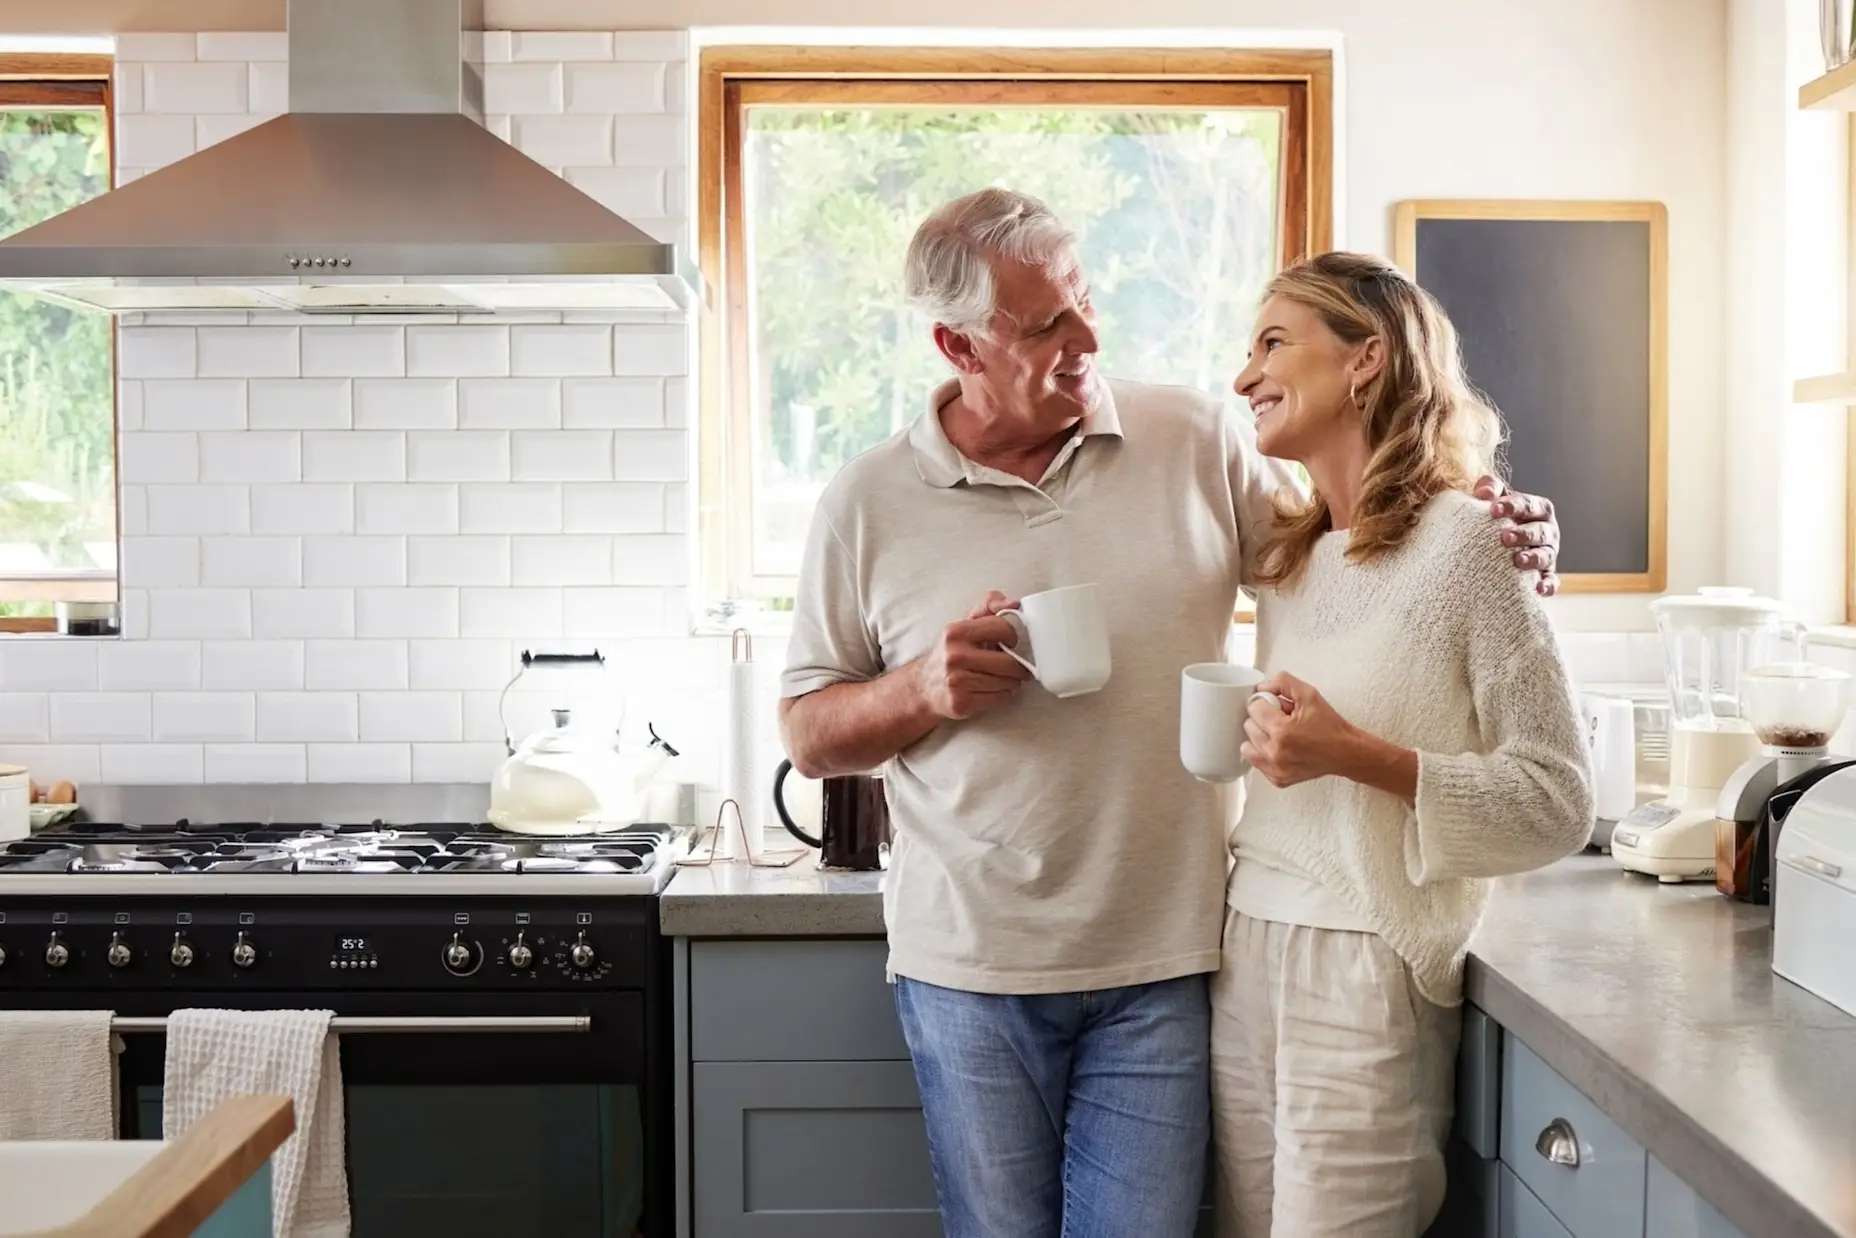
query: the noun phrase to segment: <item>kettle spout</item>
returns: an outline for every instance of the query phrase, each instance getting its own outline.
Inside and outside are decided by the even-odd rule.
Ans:
[[[677,750],[655,732],[654,728],[647,722],[647,729],[650,739],[636,773],[634,784],[634,791],[642,797],[667,762],[679,754]]]

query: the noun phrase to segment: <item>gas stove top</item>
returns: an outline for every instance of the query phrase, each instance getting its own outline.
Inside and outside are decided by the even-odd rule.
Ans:
[[[364,824],[199,822],[183,819],[157,823],[73,822],[0,847],[0,894],[330,894],[656,894],[671,879],[675,859],[688,850],[687,830],[642,824],[613,832],[573,837],[528,837],[472,823]]]

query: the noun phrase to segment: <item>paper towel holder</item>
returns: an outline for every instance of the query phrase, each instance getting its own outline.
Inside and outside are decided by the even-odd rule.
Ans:
[[[718,846],[723,832],[727,827],[724,823],[725,814],[731,807],[734,811],[734,822],[740,836],[742,848],[751,867],[782,868],[790,866],[809,853],[807,849],[798,849],[762,852],[749,843],[745,822],[738,803],[734,798],[723,799],[717,810],[716,822],[710,833],[707,855],[697,859],[694,851],[688,856],[675,860],[678,867],[708,867],[716,863]],[[724,856],[722,861],[726,862],[731,858]]]

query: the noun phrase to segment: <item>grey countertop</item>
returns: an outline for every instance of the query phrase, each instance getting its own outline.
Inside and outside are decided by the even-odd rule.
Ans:
[[[1623,872],[1607,857],[1585,854],[1526,877],[1503,879],[1470,953],[1466,996],[1521,1039],[1750,1237],[1856,1238],[1856,1020],[1772,974],[1767,909],[1725,900],[1708,885],[1664,886]],[[810,854],[786,869],[755,869],[738,862],[679,871],[661,898],[662,931],[674,936],[881,936],[883,874],[821,872]]]

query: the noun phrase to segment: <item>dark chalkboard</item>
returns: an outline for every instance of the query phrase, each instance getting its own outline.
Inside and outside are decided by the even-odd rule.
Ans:
[[[1562,531],[1561,572],[1570,591],[1661,591],[1665,586],[1666,402],[1665,214],[1657,202],[1401,202],[1395,223],[1396,261],[1439,300],[1460,333],[1468,378],[1500,410],[1509,430],[1507,461],[1512,486],[1553,499]]]

